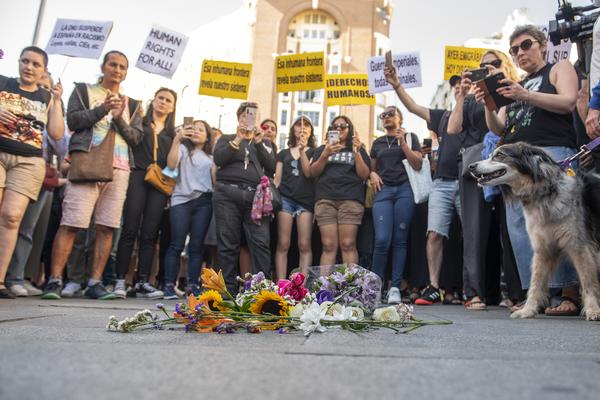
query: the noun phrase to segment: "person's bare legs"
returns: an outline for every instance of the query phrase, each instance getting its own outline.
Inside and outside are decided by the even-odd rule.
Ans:
[[[358,263],[359,259],[356,244],[356,240],[358,229],[358,225],[352,225],[347,224],[343,225],[339,225],[339,230],[340,246],[342,254],[342,259],[344,263]]]
[[[426,248],[426,252],[430,284],[434,287],[439,289],[439,280],[443,256],[443,243],[444,237],[438,233],[430,230],[427,235]]]
[[[320,260],[320,264],[323,266],[332,265],[336,263],[336,259],[339,241],[338,238],[338,224],[328,224],[319,226],[321,236],[322,248],[322,252]]]
[[[241,246],[240,249],[239,262],[240,276],[242,277],[247,273],[251,273],[252,271],[252,260],[250,252],[248,246]]]
[[[111,252],[113,233],[114,229],[106,226],[96,224],[96,236],[94,244],[94,250],[92,262],[92,268],[90,278],[96,280],[101,281],[103,272]]]
[[[4,282],[10,262],[17,240],[19,227],[30,199],[24,195],[13,191],[9,189],[5,190],[0,189],[0,282]],[[4,288],[4,285],[0,285],[0,288]]]
[[[298,236],[299,258],[299,266],[302,273],[306,276],[308,276],[308,269],[312,263],[312,242],[311,244],[313,225],[313,214],[309,212],[304,212],[297,216],[296,221]]]
[[[287,278],[287,261],[290,244],[293,225],[293,216],[286,212],[279,212],[277,216],[277,246],[275,256],[275,281]]]
[[[51,262],[51,276],[46,278],[46,283],[51,278],[61,279],[68,259],[71,253],[76,236],[80,228],[72,227],[61,225],[56,234],[53,244]]]

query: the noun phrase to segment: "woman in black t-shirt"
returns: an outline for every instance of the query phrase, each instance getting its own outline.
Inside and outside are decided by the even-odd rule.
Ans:
[[[373,269],[384,281],[389,251],[392,246],[392,286],[388,293],[388,304],[397,304],[401,302],[400,285],[406,260],[409,228],[415,208],[413,194],[403,162],[405,158],[413,169],[421,170],[422,162],[418,137],[413,133],[408,133],[401,127],[403,119],[400,110],[394,106],[385,107],[384,111],[380,116],[387,134],[376,139],[373,143],[371,150],[371,183],[375,194],[373,206],[374,240]]]
[[[526,71],[526,76],[520,83],[507,79],[500,82],[507,85],[498,89],[497,93],[516,101],[496,112],[489,111],[486,107],[486,120],[490,129],[498,135],[504,135],[504,143],[513,143],[521,141],[541,147],[548,152],[555,161],[565,159],[575,153],[576,137],[571,114],[575,108],[578,92],[578,79],[574,68],[568,60],[562,60],[555,64],[548,64],[546,60],[547,43],[546,35],[535,26],[525,25],[515,29],[510,38],[510,52],[522,70]],[[516,201],[506,204],[507,225],[523,289],[528,289],[531,276],[531,266],[533,251],[525,226],[525,220],[521,203]],[[571,284],[577,281],[577,273],[568,263],[561,261],[550,282],[550,288],[563,288],[560,306],[546,309],[546,315],[579,315],[579,306],[576,299],[579,295],[577,287]],[[485,96],[481,91],[476,91],[477,100],[483,103]]]
[[[338,116],[333,121],[328,132],[337,131],[339,136],[338,142],[333,134],[331,142],[328,133],[328,143],[317,148],[312,158],[311,176],[317,179],[315,189],[315,215],[320,230],[323,249],[320,262],[321,266],[335,264],[338,247],[340,247],[344,263],[358,263],[358,255],[356,245],[356,239],[358,228],[362,221],[364,211],[365,189],[364,182],[368,179],[370,171],[370,159],[360,140],[354,133],[354,128],[350,119],[345,116]]]
[[[277,156],[275,176],[274,180],[280,191],[282,198],[282,209],[277,216],[278,231],[277,240],[277,248],[275,257],[276,279],[284,279],[287,275],[287,257],[290,244],[293,223],[295,217],[298,235],[299,265],[302,272],[306,275],[312,262],[311,235],[313,227],[314,184],[310,177],[310,160],[315,146],[314,129],[310,119],[303,115],[295,121],[289,132],[288,149],[282,150]]]

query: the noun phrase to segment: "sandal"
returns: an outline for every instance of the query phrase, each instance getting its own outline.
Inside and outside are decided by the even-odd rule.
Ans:
[[[581,313],[581,303],[577,300],[573,298],[566,296],[561,296],[559,305],[554,307],[547,307],[545,310],[545,314],[548,316],[579,316]],[[566,302],[570,302],[574,307],[574,309],[564,310],[562,311],[557,309],[561,306]]]
[[[464,304],[464,306],[466,310],[475,311],[485,311],[487,310],[487,306],[483,301],[479,300],[475,300],[469,299]]]
[[[463,303],[462,299],[458,292],[458,291],[455,290],[453,293],[452,305],[462,305]]]

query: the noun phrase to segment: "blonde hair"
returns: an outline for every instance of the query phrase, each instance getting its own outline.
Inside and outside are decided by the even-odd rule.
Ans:
[[[489,54],[493,55],[502,62],[500,68],[506,77],[511,80],[515,82],[521,81],[521,78],[518,72],[516,67],[511,58],[507,56],[504,52],[494,49],[490,49],[485,52],[482,57],[480,61],[482,61],[485,56]]]

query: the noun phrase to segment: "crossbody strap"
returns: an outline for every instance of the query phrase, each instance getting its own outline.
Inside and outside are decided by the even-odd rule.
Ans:
[[[157,132],[156,127],[152,121],[151,125],[153,132],[153,139],[154,137],[153,146],[153,162],[155,163],[157,162],[157,158],[158,136]]]

